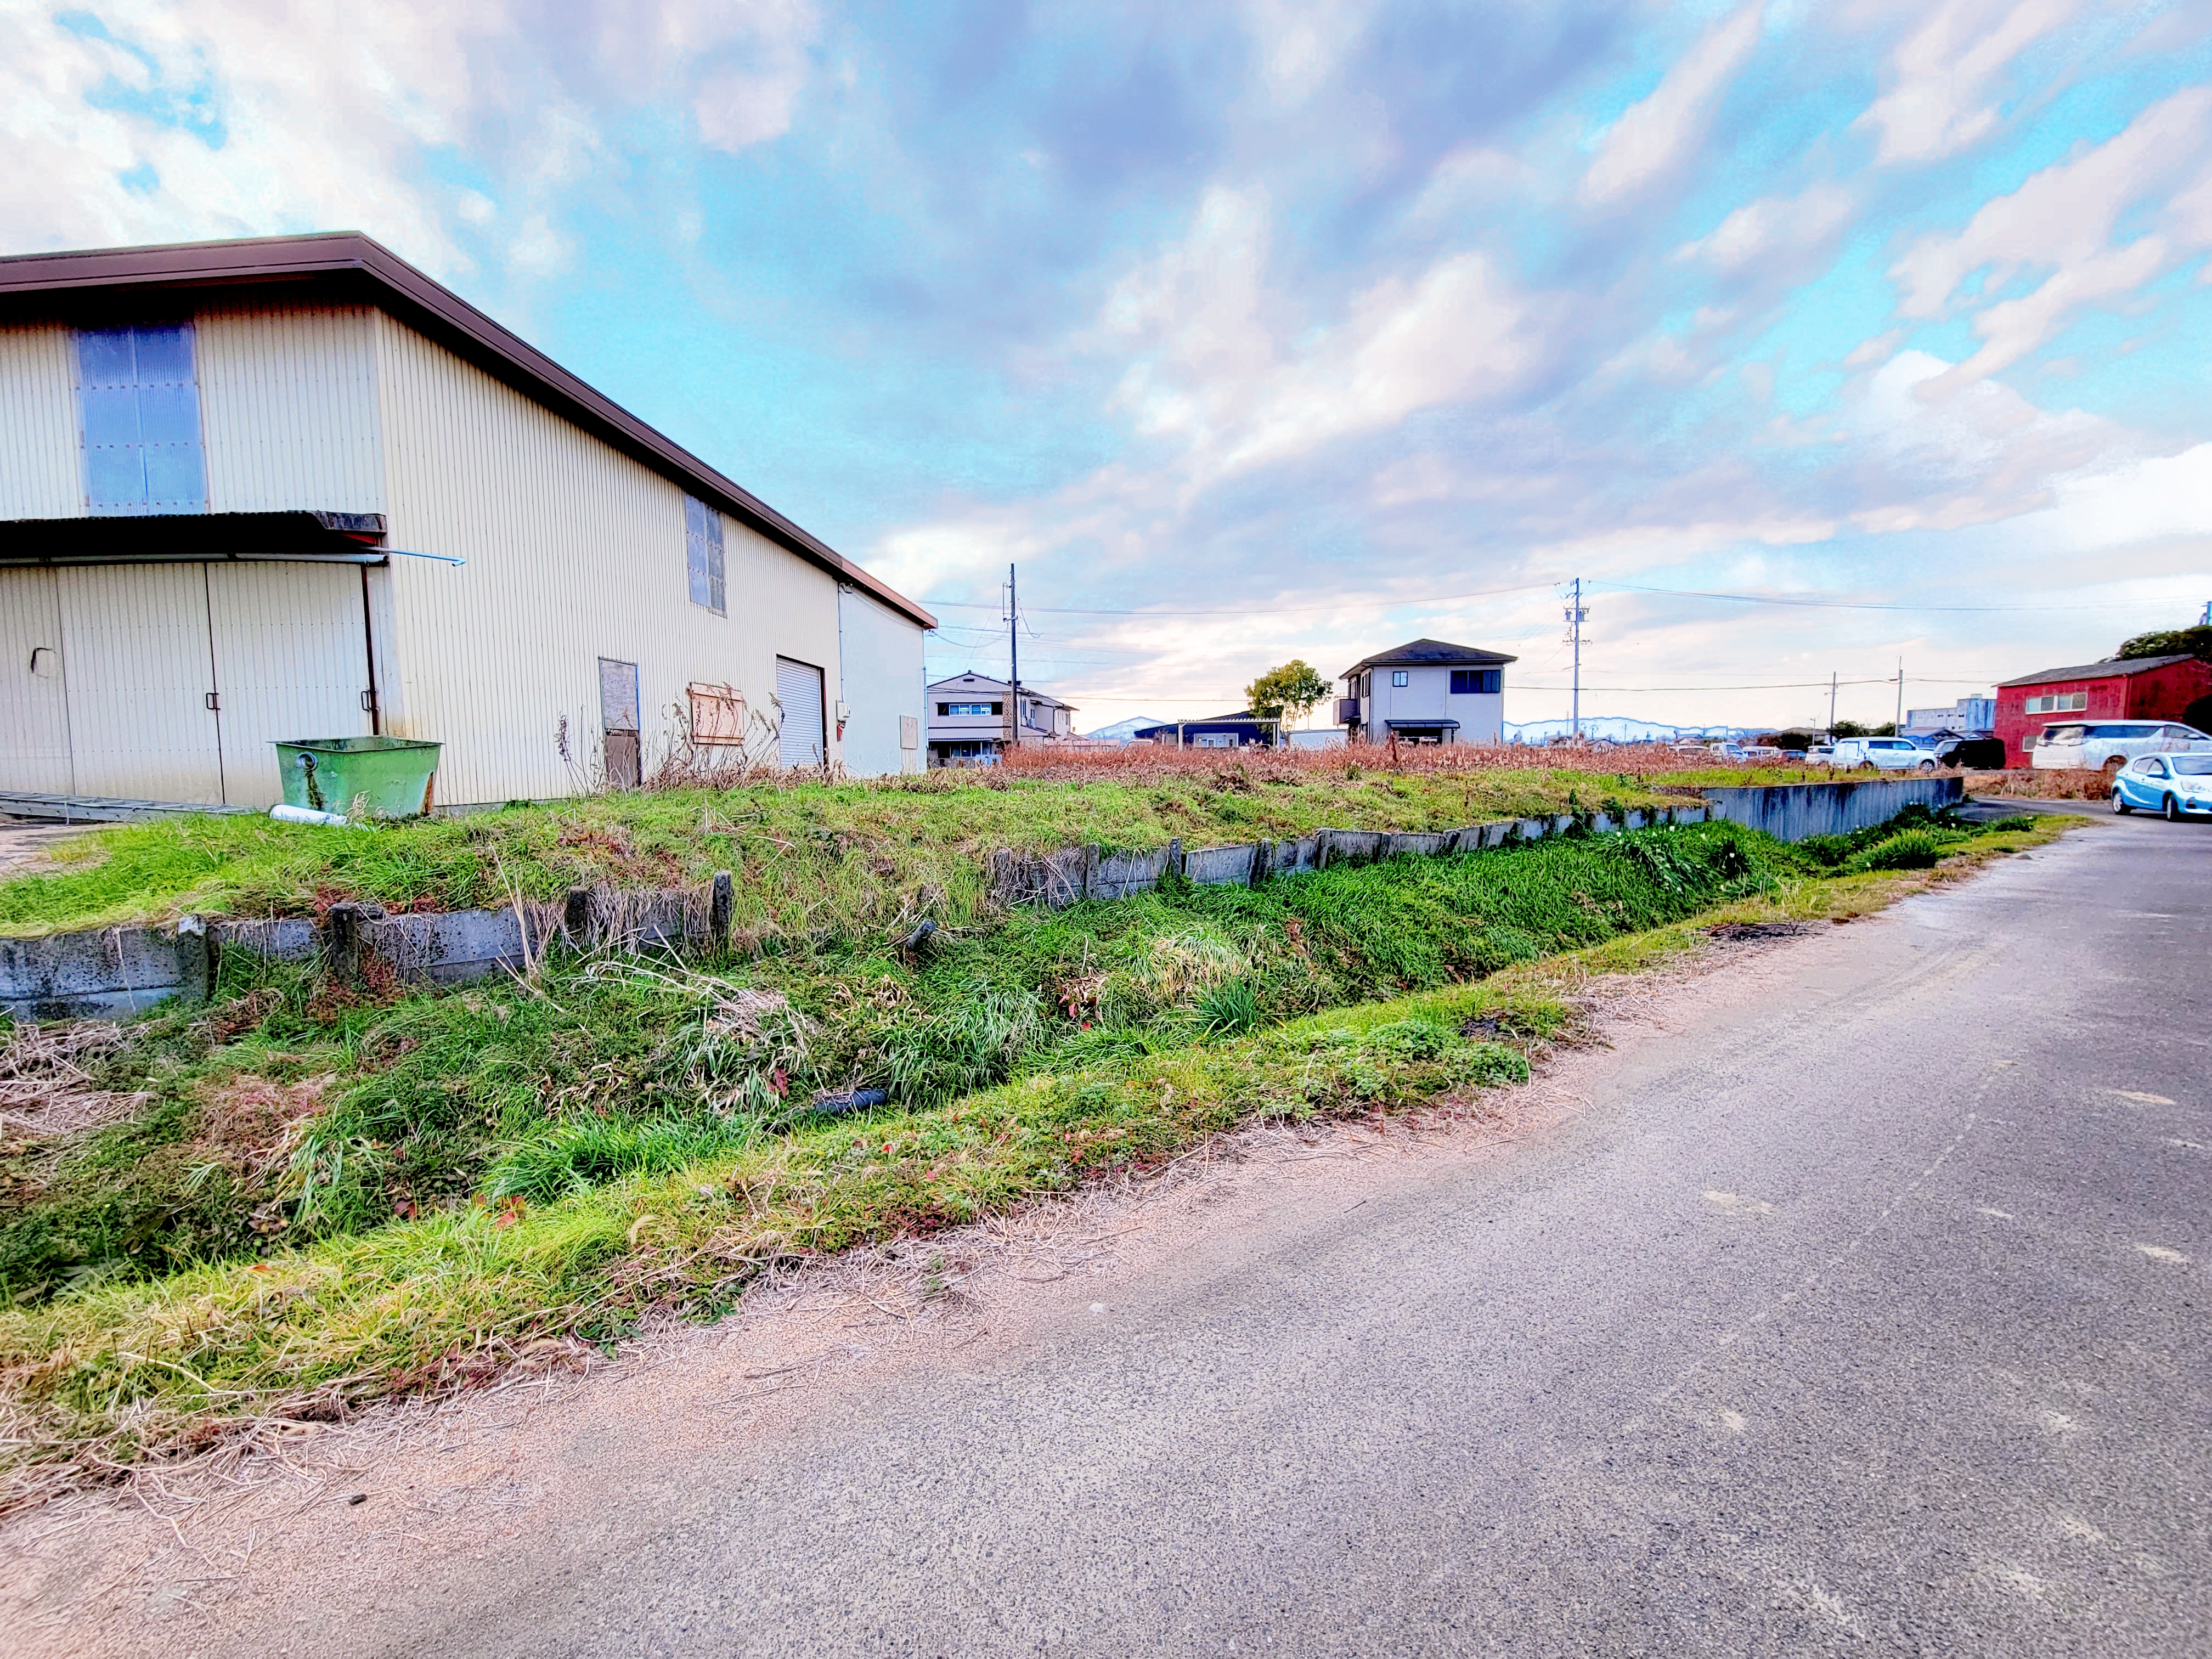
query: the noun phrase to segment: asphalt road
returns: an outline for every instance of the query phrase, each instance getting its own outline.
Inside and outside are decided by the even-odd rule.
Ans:
[[[698,1468],[678,1489],[632,1493],[610,1469],[603,1506],[489,1573],[401,1590],[349,1649],[412,1654],[1863,1654],[2178,1656],[2212,1653],[2212,825],[2090,827],[2050,849],[1806,947],[1769,1000],[1639,1047],[1588,1110],[1514,1156],[1413,1177],[1349,1213],[1316,1212],[1200,1249],[1156,1283],[1054,1330],[988,1374],[931,1370],[745,1462]]]

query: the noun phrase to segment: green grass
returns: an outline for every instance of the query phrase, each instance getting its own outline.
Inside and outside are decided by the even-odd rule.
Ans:
[[[1796,865],[1774,842],[1729,824],[1559,840],[1446,860],[1411,859],[1276,881],[1255,890],[1187,887],[1055,912],[1021,909],[987,927],[945,934],[912,960],[849,939],[781,940],[758,956],[713,963],[559,962],[534,986],[502,980],[380,1004],[340,998],[307,974],[235,957],[224,964],[215,1012],[179,1009],[138,1023],[129,1045],[95,1066],[98,1087],[150,1093],[156,1105],[135,1121],[88,1135],[58,1157],[35,1143],[0,1150],[0,1297],[37,1300],[95,1279],[144,1279],[315,1238],[356,1234],[490,1193],[544,1195],[571,1176],[645,1166],[696,1132],[726,1145],[788,1127],[819,1092],[881,1087],[900,1105],[927,1109],[1023,1074],[1132,1060],[1255,1030],[1301,1015],[1442,986],[1656,925],[1768,886]],[[316,1110],[241,1121],[237,1107],[319,1080]]]
[[[659,887],[701,884],[725,867],[738,876],[736,926],[748,938],[819,928],[886,927],[924,915],[963,924],[978,915],[984,853],[1000,847],[1031,854],[1092,842],[1119,851],[1157,848],[1178,836],[1189,847],[1303,836],[1322,827],[1423,830],[1546,812],[1662,805],[1668,799],[1636,780],[1536,769],[1451,775],[1310,773],[1256,781],[1229,761],[1218,771],[1147,782],[1069,782],[945,772],[879,781],[615,794],[366,830],[282,824],[259,816],[195,817],[97,830],[60,844],[47,868],[0,882],[0,935],[171,920],[188,913],[309,914],[340,897],[444,910],[503,904],[511,888],[532,899],[552,900],[574,885]]]
[[[1578,976],[1650,967],[1695,944],[1694,921],[1855,913],[1929,879],[1853,863],[1903,834],[1936,835],[1977,855],[2047,839],[2057,824],[1972,833],[1934,822],[1800,852],[1727,825],[1566,841],[1452,860],[1392,865],[1016,918],[918,965],[831,951],[688,969],[574,968],[546,981],[315,1012],[316,987],[267,975],[220,1009],[146,1021],[94,1081],[149,1086],[157,1103],[135,1124],[86,1137],[60,1181],[93,1191],[183,1146],[169,1161],[251,1187],[247,1227],[275,1201],[300,1220],[245,1253],[89,1270],[0,1314],[0,1502],[147,1455],[189,1449],[253,1419],[465,1381],[542,1336],[611,1340],[653,1305],[715,1312],[767,1264],[956,1224],[1115,1169],[1151,1164],[1256,1115],[1301,1118],[1401,1109],[1524,1077],[1526,1048],[1560,1030]],[[807,1079],[896,1075],[907,1067],[901,1101],[848,1118],[801,1111]],[[442,1194],[409,1186],[442,1155]],[[761,1066],[792,1073],[760,1103]],[[395,1179],[414,1212],[391,1217]]]

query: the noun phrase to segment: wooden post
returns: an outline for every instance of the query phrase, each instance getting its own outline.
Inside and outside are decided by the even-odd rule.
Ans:
[[[362,923],[384,917],[385,913],[380,906],[346,902],[333,904],[325,914],[329,957],[333,975],[346,981],[358,978],[365,944],[362,936]]]
[[[717,871],[713,879],[708,915],[708,933],[714,947],[718,952],[726,951],[728,946],[733,908],[733,877],[730,870]]]

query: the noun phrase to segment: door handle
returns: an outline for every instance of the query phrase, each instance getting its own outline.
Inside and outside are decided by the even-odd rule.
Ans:
[[[214,691],[210,691],[205,694],[204,702],[206,708],[212,712],[220,712],[219,694]]]
[[[376,708],[376,696],[374,689],[362,690],[360,695],[360,706],[363,712],[374,713]]]

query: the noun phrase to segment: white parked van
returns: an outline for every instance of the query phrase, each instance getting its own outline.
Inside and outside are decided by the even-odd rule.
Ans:
[[[2212,735],[2174,721],[2113,720],[2057,722],[2046,725],[2034,742],[2031,753],[2032,766],[2038,769],[2088,769],[2117,773],[2127,761],[2146,754],[2212,750]]]
[[[1828,763],[1844,769],[1869,765],[1883,770],[1936,770],[1940,763],[1935,753],[1902,738],[1870,737],[1838,739]]]

